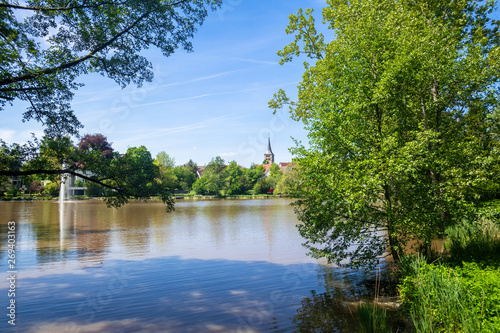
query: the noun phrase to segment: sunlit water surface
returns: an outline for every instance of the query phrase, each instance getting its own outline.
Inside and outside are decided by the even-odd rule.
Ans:
[[[16,259],[17,279],[16,288],[16,327],[7,324],[8,282],[0,282],[0,298],[4,314],[0,313],[2,331],[17,332],[316,332],[356,332],[355,303],[367,293],[362,283],[366,274],[332,267],[307,256],[296,227],[298,222],[287,199],[254,200],[179,201],[174,213],[166,213],[164,205],[156,203],[130,203],[118,209],[110,209],[98,200],[71,202],[0,202],[0,220],[1,224],[0,281],[7,281],[7,221],[16,221]]]

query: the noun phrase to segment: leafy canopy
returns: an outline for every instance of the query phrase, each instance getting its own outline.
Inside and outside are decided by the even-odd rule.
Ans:
[[[306,63],[297,101],[293,101],[280,89],[269,104],[275,110],[288,104],[292,118],[303,121],[309,132],[310,147],[298,146],[292,149],[300,166],[300,199],[296,204],[300,224],[299,229],[313,257],[326,257],[330,262],[345,263],[348,258],[351,266],[372,266],[383,253],[388,252],[397,260],[409,240],[419,239],[427,249],[431,239],[464,217],[474,217],[477,205],[481,199],[481,189],[498,182],[497,170],[499,163],[498,126],[500,57],[498,23],[489,17],[496,5],[496,1],[410,1],[376,0],[359,1],[329,0],[323,12],[323,19],[335,33],[335,39],[327,44],[316,28],[311,9],[291,15],[287,33],[296,35],[295,41],[279,52],[283,64],[304,53],[314,64]]]
[[[192,52],[190,40],[207,15],[207,8],[215,9],[222,4],[222,0],[105,0],[68,1],[64,0],[29,0],[21,3],[14,1],[2,1],[0,7],[0,111],[15,100],[27,101],[29,106],[23,117],[23,121],[34,119],[46,125],[47,134],[54,135],[76,134],[81,125],[71,109],[70,102],[74,92],[81,84],[77,82],[77,76],[93,72],[111,78],[123,87],[131,83],[141,86],[144,81],[152,81],[153,75],[151,64],[140,52],[152,46],[159,48],[165,56],[169,56],[179,47]]]

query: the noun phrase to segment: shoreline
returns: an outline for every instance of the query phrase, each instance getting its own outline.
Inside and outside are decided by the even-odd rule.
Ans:
[[[186,196],[178,195],[174,195],[170,197],[176,201],[183,200],[197,201],[210,200],[243,200],[266,199],[276,199],[291,198],[283,195],[247,195],[225,196],[213,196],[191,195]],[[19,201],[57,201],[60,199],[57,197],[35,197],[25,198],[15,197],[13,198],[0,198],[0,202]],[[75,201],[102,200],[105,198],[101,197],[72,197],[67,200]],[[148,199],[130,199],[129,202],[145,201],[148,202],[161,202],[161,199],[157,197],[153,197]]]

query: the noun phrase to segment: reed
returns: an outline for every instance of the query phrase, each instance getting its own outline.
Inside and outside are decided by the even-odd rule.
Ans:
[[[472,222],[463,220],[460,224],[446,229],[447,239],[445,244],[445,248],[448,252],[451,260],[457,262],[475,260],[483,260],[486,258],[498,258],[500,255],[500,226],[490,221]]]
[[[387,326],[387,317],[386,310],[380,308],[378,305],[367,302],[358,304],[358,316],[360,327],[360,333],[385,333],[389,332]]]
[[[424,259],[413,257],[412,263],[408,265],[409,274],[400,287],[403,299],[410,305],[410,317],[417,333],[448,332],[480,332],[482,328],[482,315],[476,305],[479,300],[469,291],[467,287],[452,268],[441,265],[434,265],[426,264]]]
[[[461,284],[450,268],[448,272],[441,272],[438,270],[429,270],[424,276],[420,276],[420,280],[417,286],[418,301],[412,309],[411,316],[417,332],[479,332],[481,328],[480,316],[476,312],[473,298],[469,293],[463,284]]]

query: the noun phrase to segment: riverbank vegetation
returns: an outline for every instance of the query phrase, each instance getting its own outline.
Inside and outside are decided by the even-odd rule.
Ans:
[[[399,288],[404,312],[409,316],[417,332],[500,332],[500,225],[487,220],[480,223],[463,222],[456,226],[447,229],[447,239],[445,245],[445,252],[436,258],[429,258],[419,255],[405,256],[401,263],[401,281]]]
[[[193,196],[207,198],[213,197],[270,196],[285,196],[291,193],[299,170],[290,166],[283,172],[277,164],[269,165],[267,175],[265,166],[252,164],[250,168],[241,167],[233,160],[228,166],[221,157],[217,156],[205,167],[199,167],[191,160],[183,165],[176,165],[174,159],[162,150],[154,159],[146,147],[130,147],[124,155],[114,151],[112,146],[102,134],[86,135],[81,138],[80,142],[76,145],[68,138],[56,141],[45,137],[40,144],[35,146],[3,145],[0,151],[0,157],[11,162],[20,164],[18,173],[24,174],[15,178],[0,177],[0,198],[5,200],[44,199],[59,197],[61,186],[61,175],[65,169],[68,173],[63,181],[80,192],[79,197],[86,198],[103,198],[111,206],[118,206],[132,199],[142,200],[159,197],[165,200],[171,209],[172,197],[180,198]],[[41,172],[49,169],[57,170],[53,174]],[[15,156],[29,156],[20,162]],[[73,194],[72,198],[78,197]]]
[[[299,229],[311,256],[353,268],[374,268],[384,256],[390,256],[404,268],[400,293],[418,332],[498,331],[498,264],[498,214],[485,215],[484,203],[500,198],[500,55],[499,21],[492,15],[498,8],[498,1],[413,1],[371,0],[358,2],[331,0],[323,11],[323,19],[336,37],[327,41],[318,27],[312,10],[301,10],[291,17],[286,32],[295,36],[294,41],[278,52],[282,65],[300,56],[307,56],[296,101],[280,89],[268,105],[275,110],[288,106],[292,118],[303,123],[308,132],[309,146],[299,144],[292,149],[301,170],[295,207],[300,221]],[[431,246],[434,239],[447,237],[447,249],[436,262]],[[408,252],[417,253],[418,260],[409,264]]]

